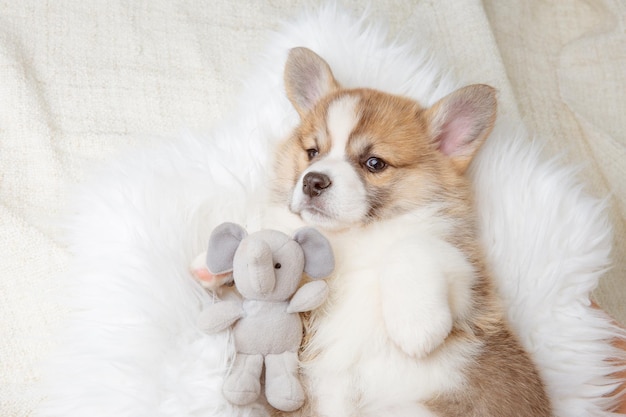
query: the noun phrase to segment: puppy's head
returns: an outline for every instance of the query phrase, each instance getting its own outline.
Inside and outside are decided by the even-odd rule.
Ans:
[[[425,109],[413,100],[368,89],[344,89],[339,86],[326,62],[307,48],[295,48],[290,51],[284,74],[287,95],[301,117],[301,123],[277,153],[278,191],[291,210],[308,223],[330,230],[359,226],[407,212],[423,205],[453,199],[464,182],[461,177],[476,152],[493,127],[496,110],[495,89],[485,85],[472,85],[458,90]]]

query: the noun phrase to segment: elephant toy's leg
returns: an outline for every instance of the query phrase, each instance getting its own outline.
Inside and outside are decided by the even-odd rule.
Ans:
[[[237,353],[230,372],[226,377],[223,386],[223,393],[226,399],[232,403],[238,405],[246,405],[251,403],[257,399],[261,392],[260,379],[263,366],[263,355],[250,355]]]
[[[274,355],[269,355],[265,356],[266,374],[265,392],[268,403],[278,410],[287,411],[294,411],[300,408],[304,404],[305,394],[299,379],[297,352],[286,352],[285,353]]]

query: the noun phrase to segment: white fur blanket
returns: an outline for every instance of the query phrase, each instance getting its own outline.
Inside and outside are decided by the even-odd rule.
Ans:
[[[187,268],[193,256],[203,249],[212,226],[228,220],[246,224],[249,229],[259,228],[255,195],[263,189],[271,148],[296,124],[296,115],[285,98],[282,85],[282,68],[288,48],[306,45],[328,60],[338,80],[347,86],[366,86],[411,96],[428,105],[461,84],[440,67],[419,42],[391,42],[380,27],[355,19],[329,6],[311,13],[281,29],[257,63],[255,71],[247,81],[235,112],[207,137],[188,136],[150,149],[133,152],[97,172],[79,191],[68,226],[73,260],[68,278],[71,290],[66,300],[73,312],[62,350],[51,362],[45,402],[39,411],[39,416],[258,416],[253,407],[235,408],[221,397],[220,384],[232,348],[226,334],[207,336],[200,333],[194,323],[202,305],[212,300],[193,283]],[[617,332],[606,317],[590,307],[589,295],[607,264],[612,242],[604,203],[585,194],[573,171],[554,160],[543,162],[538,145],[530,143],[523,128],[501,119],[472,169],[485,247],[513,324],[540,367],[558,416],[605,415],[601,410],[609,404],[603,397],[614,389],[607,360],[617,354],[606,341]]]

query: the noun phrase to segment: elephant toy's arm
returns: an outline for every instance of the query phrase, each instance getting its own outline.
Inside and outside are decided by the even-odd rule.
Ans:
[[[326,299],[329,291],[327,283],[324,281],[313,281],[304,285],[294,294],[287,308],[287,313],[296,313],[310,311],[320,306]]]
[[[198,320],[198,326],[204,331],[209,334],[215,333],[224,330],[232,325],[244,315],[244,311],[240,302],[232,301],[222,301],[209,306],[203,311],[202,311]]]

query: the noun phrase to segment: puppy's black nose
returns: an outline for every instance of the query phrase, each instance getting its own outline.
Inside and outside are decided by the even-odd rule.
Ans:
[[[316,197],[323,193],[331,184],[330,178],[326,175],[321,173],[315,172],[309,172],[304,176],[303,181],[303,193],[311,197]]]

